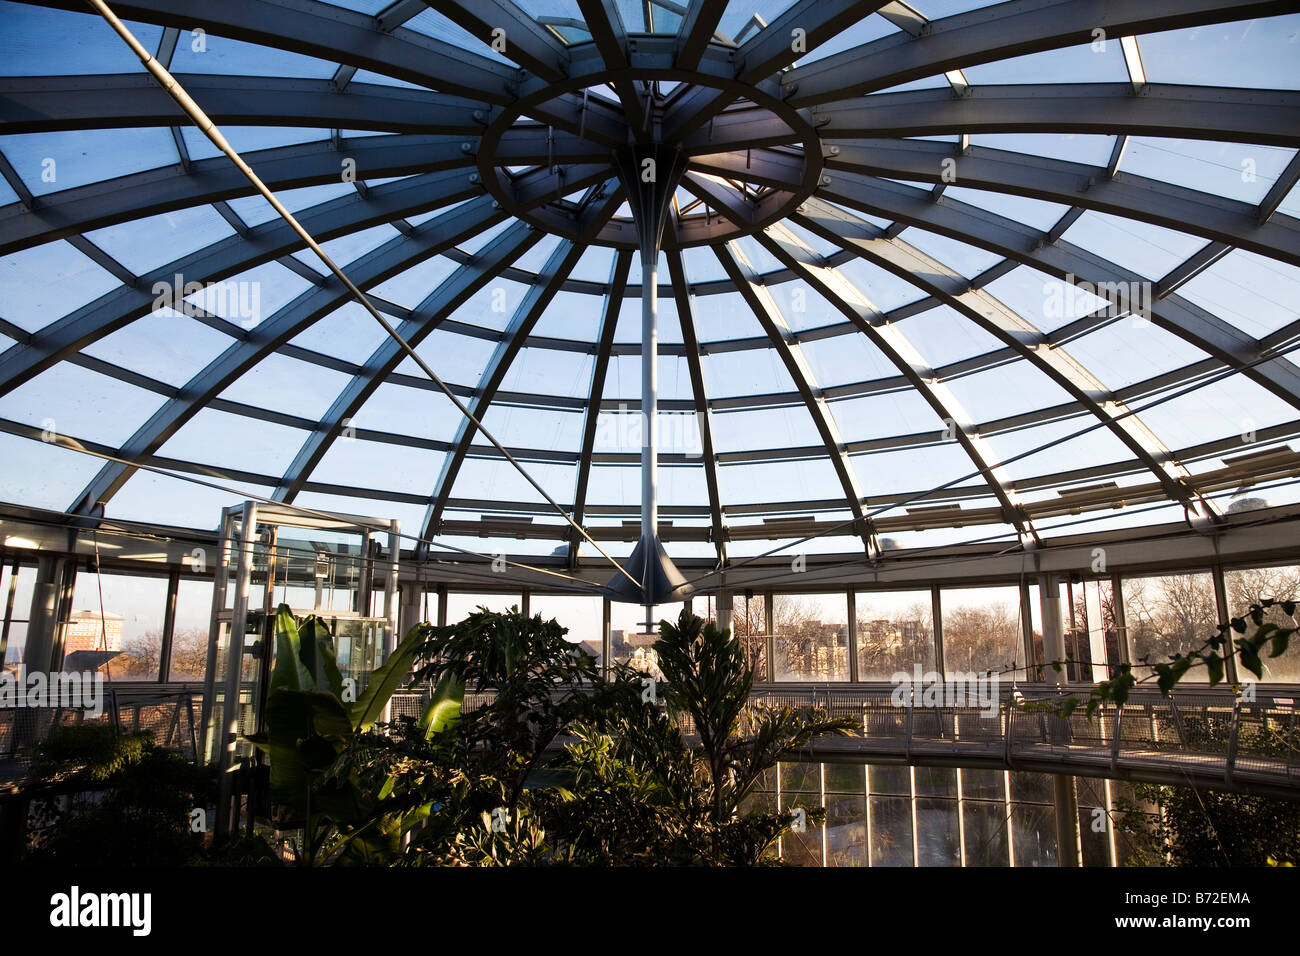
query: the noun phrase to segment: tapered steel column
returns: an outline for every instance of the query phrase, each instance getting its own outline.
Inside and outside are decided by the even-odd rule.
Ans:
[[[686,158],[678,149],[659,145],[644,145],[622,149],[616,155],[616,164],[636,226],[641,257],[642,353],[641,413],[643,429],[641,455],[641,530],[637,565],[632,571],[640,580],[648,630],[657,592],[661,590],[662,563],[658,533],[657,469],[658,446],[657,423],[657,356],[658,261],[666,228],[671,220],[672,198],[686,167]]]

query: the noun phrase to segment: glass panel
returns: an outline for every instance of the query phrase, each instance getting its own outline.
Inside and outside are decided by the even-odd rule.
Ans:
[[[903,766],[880,766],[872,765],[869,769],[869,790],[872,795],[898,795],[909,796],[912,792],[912,782],[910,768]]]
[[[540,615],[545,622],[553,619],[569,630],[565,636],[568,641],[582,645],[586,651],[599,660],[602,656],[603,598],[596,596],[540,595],[532,594],[529,601],[529,613],[533,616]]]
[[[654,606],[650,619],[653,633],[646,633],[646,610],[644,606],[613,602],[611,606],[610,645],[611,661],[628,663],[637,670],[644,671],[657,678],[662,676],[658,670],[656,653],[653,648],[661,622],[666,620],[675,625],[686,604],[682,602]]]
[[[851,866],[862,867],[867,865],[867,833],[866,798],[862,792],[863,776],[861,767],[845,768],[856,772],[857,790],[848,794],[830,793],[832,765],[825,765],[828,792],[825,798],[826,819],[826,866]]]
[[[1066,607],[1065,629],[1067,656],[1077,663],[1067,665],[1068,679],[1089,682],[1105,680],[1109,675],[1108,665],[1123,661],[1124,655],[1115,618],[1115,604],[1111,580],[1075,582],[1071,586],[1072,604]]]
[[[493,612],[506,612],[512,607],[522,608],[522,594],[517,592],[513,593],[476,593],[450,592],[447,597],[447,609],[446,620],[448,624],[456,624],[483,607]]]
[[[813,763],[787,763],[778,765],[781,776],[781,810],[786,811],[797,807],[812,808],[823,806],[821,792],[821,765]],[[795,865],[820,866],[823,862],[821,827],[806,823],[804,832],[788,831],[781,840],[783,855],[786,861]]]
[[[162,632],[166,604],[167,582],[166,577],[145,577],[105,571],[100,574],[84,570],[77,573],[73,593],[72,610],[66,623],[64,667],[73,671],[102,671],[105,680],[158,680]]]
[[[973,802],[965,801],[962,809],[967,866],[1009,866],[1009,858],[1007,838],[1008,824],[1006,806],[1001,802]]]
[[[958,672],[1005,671],[1024,660],[1018,589],[1013,586],[963,589],[944,589],[941,595],[942,625],[945,671],[949,676]]]
[[[1124,614],[1134,663],[1134,674],[1141,679],[1153,673],[1152,669],[1139,663],[1145,660],[1152,663],[1168,659],[1171,654],[1192,651],[1216,633],[1218,617],[1211,574],[1204,572],[1124,578],[1122,584]],[[1208,680],[1205,667],[1192,667],[1183,681],[1204,682]]]
[[[197,579],[182,579],[178,587],[172,642],[171,661],[167,680],[197,682],[205,676],[214,582]]]
[[[871,861],[874,867],[905,867],[914,865],[912,805],[910,798],[874,796],[869,797],[870,811]]]
[[[1012,821],[1015,866],[1022,867],[1057,866],[1056,849],[1055,810],[1053,806],[1017,804],[1013,804]]]
[[[947,799],[921,798],[916,801],[917,827],[917,860],[919,866],[957,866],[961,864],[959,819],[959,806],[957,800]]]
[[[1076,777],[1075,782],[1079,814],[1082,862],[1085,867],[1110,866],[1110,832],[1111,822],[1108,814],[1107,781],[1093,778]]]
[[[5,610],[5,616],[0,624],[0,671],[16,670],[23,660],[29,618],[36,577],[36,567],[19,565],[15,574],[15,560],[11,559],[0,570],[0,601]]]
[[[1279,566],[1226,571],[1224,576],[1229,616],[1242,618],[1248,613],[1250,606],[1266,599],[1293,601],[1300,598],[1300,565]],[[1293,640],[1291,648],[1282,657],[1270,658],[1266,650],[1261,656],[1263,671],[1262,680],[1266,682],[1300,682],[1300,655]],[[1286,614],[1280,606],[1266,610],[1265,620],[1283,628],[1297,627],[1297,618]],[[1247,636],[1252,636],[1257,628],[1247,616]],[[1241,669],[1243,678],[1248,673]]]
[[[935,663],[931,596],[928,590],[890,592],[858,591],[855,596],[858,666],[858,679],[862,681],[889,680],[899,671],[911,674],[914,665],[919,665],[923,673],[932,671]]]
[[[804,595],[774,595],[773,614],[775,680],[782,681],[848,680],[847,615],[847,596],[842,593]]]

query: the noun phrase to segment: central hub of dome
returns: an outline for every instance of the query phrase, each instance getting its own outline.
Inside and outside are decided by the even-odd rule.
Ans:
[[[663,247],[683,247],[725,241],[755,232],[789,215],[822,184],[822,152],[814,129],[798,112],[760,89],[711,75],[625,70],[605,76],[589,75],[536,89],[483,117],[487,125],[476,152],[480,176],[502,208],[548,232],[591,243],[633,248],[639,246],[634,204],[628,205],[626,155],[674,157],[669,214],[661,239]],[[656,161],[637,174],[657,175]]]

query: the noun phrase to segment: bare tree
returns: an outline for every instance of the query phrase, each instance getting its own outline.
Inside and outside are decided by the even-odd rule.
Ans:
[[[981,605],[963,605],[944,610],[943,619],[944,662],[946,671],[1000,671],[1024,660],[1021,642],[1018,605],[999,602]]]
[[[1169,574],[1158,578],[1125,579],[1124,586],[1125,618],[1135,662],[1144,658],[1154,663],[1199,645],[1215,631],[1218,619],[1212,579],[1206,573]],[[1135,672],[1140,678],[1149,675],[1149,668],[1135,665]]]
[[[1224,572],[1224,576],[1229,614],[1233,616],[1245,616],[1252,605],[1262,604],[1262,600],[1289,601],[1300,599],[1300,568],[1293,566],[1267,568],[1258,568]],[[1289,653],[1277,658],[1262,657],[1263,671],[1262,681],[1270,682],[1300,682],[1300,655]],[[1287,614],[1279,605],[1265,610],[1265,622],[1275,624],[1280,627],[1296,627],[1297,618]],[[1254,633],[1254,624],[1248,620],[1248,633]]]

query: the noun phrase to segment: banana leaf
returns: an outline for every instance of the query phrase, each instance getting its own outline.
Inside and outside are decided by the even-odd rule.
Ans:
[[[301,814],[306,812],[308,791],[332,764],[353,730],[342,701],[328,693],[319,691],[297,691],[282,689],[269,698],[266,711],[268,732],[253,742],[271,757],[271,798]]]
[[[303,663],[301,651],[301,638],[297,624],[288,605],[282,603],[277,610],[275,629],[275,660],[270,683],[270,691],[273,696],[278,690],[303,691],[314,689],[314,681],[311,673]]]
[[[445,729],[461,716],[465,687],[465,683],[457,678],[452,670],[447,670],[443,674],[430,700],[417,725],[428,740]]]
[[[367,731],[379,718],[392,695],[409,675],[423,639],[423,630],[418,626],[412,628],[390,655],[385,664],[371,674],[368,684],[358,700],[349,709],[353,727],[359,732]]]
[[[343,691],[342,677],[336,662],[334,647],[334,637],[325,621],[320,616],[312,615],[304,620],[300,628],[300,655],[304,666],[311,676],[315,689],[329,692],[341,698]]]

